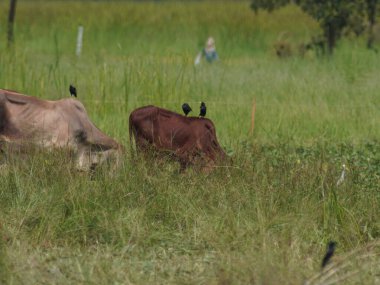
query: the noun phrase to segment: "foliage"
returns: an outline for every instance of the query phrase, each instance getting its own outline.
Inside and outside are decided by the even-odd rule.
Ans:
[[[270,1],[262,0],[255,0],[251,2],[251,9],[253,9],[256,13],[261,9],[271,12],[274,10],[284,6],[290,3],[290,0],[268,0]]]
[[[336,45],[337,42],[341,37],[344,30],[349,32],[351,31],[358,35],[362,34],[365,30],[365,26],[366,16],[371,19],[374,19],[377,1],[369,0],[368,1],[362,0],[348,1],[350,0],[327,0],[323,1],[303,0],[296,0],[294,3],[300,7],[305,12],[314,18],[320,25],[323,31],[323,35],[329,52],[331,54]],[[257,12],[258,9],[262,9],[270,11],[288,4],[291,1],[278,0],[280,1],[268,1],[254,0],[251,5],[251,8]]]
[[[323,31],[328,47],[329,52],[332,53],[337,41],[341,36],[344,28],[351,28],[358,34],[363,33],[362,22],[364,17],[365,5],[365,1],[361,0],[352,1],[330,0],[325,1],[299,0],[295,2],[300,6],[302,10],[309,14],[319,22]]]
[[[366,4],[368,20],[369,24],[369,33],[367,43],[367,48],[372,49],[373,47],[374,41],[373,28],[376,22],[376,17],[377,13],[376,13],[379,6],[380,6],[377,0],[366,0]]]

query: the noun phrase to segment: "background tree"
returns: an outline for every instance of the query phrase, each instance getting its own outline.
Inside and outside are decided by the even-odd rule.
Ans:
[[[373,47],[374,37],[373,32],[373,28],[376,22],[376,11],[378,3],[378,1],[376,0],[366,0],[367,10],[367,15],[369,24],[368,33],[367,48],[372,49]]]
[[[253,0],[255,1],[251,2],[251,9],[252,9],[257,13],[259,9],[267,10],[267,11],[271,12],[276,9],[286,5],[289,4],[290,0]]]
[[[321,0],[317,1],[313,0],[295,0],[294,3],[318,22],[323,32],[324,41],[327,45],[327,50],[329,54],[332,54],[337,42],[341,37],[344,30],[353,31],[356,35],[360,35],[366,29],[364,24],[366,15],[366,10],[369,19],[373,26],[375,22],[375,13],[377,0]],[[290,0],[272,0],[268,1],[262,0],[253,0],[251,7],[255,12],[261,9],[269,11],[272,11],[291,2]],[[370,41],[369,45],[372,45],[373,40]]]
[[[353,31],[358,35],[362,32],[361,23],[364,16],[365,6],[365,2],[362,0],[349,1],[351,0],[329,0],[325,1],[305,0],[297,0],[296,3],[302,10],[317,20],[323,31],[323,35],[327,44],[327,49],[330,55],[332,54],[337,42],[340,38],[344,29],[348,28]]]

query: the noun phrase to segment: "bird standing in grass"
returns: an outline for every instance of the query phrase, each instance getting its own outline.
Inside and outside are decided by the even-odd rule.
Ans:
[[[70,84],[69,90],[71,95],[72,96],[77,97],[77,93],[76,88],[72,85]]]
[[[206,114],[206,106],[204,102],[201,102],[200,108],[200,112],[199,117],[204,117]]]
[[[188,113],[192,111],[191,107],[186,103],[185,102],[182,106],[182,109],[186,117],[188,114]]]
[[[322,261],[321,267],[324,268],[327,264],[329,260],[330,260],[334,253],[336,246],[337,243],[333,241],[330,241],[327,246],[326,254],[325,255]]]

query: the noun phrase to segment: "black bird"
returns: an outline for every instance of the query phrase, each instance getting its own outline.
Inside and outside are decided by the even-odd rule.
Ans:
[[[322,261],[321,267],[324,268],[333,255],[336,247],[337,243],[333,241],[330,241],[327,246],[326,254],[325,255]]]
[[[192,111],[191,107],[186,103],[185,102],[182,106],[182,109],[186,117],[188,114],[188,113]]]
[[[69,89],[71,96],[77,97],[77,93],[76,88],[72,85],[71,84]]]
[[[199,116],[202,117],[204,117],[206,114],[206,106],[204,102],[201,102],[200,108],[200,112]]]

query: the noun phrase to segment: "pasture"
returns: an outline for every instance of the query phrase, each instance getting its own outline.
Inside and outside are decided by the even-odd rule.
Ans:
[[[318,272],[327,242],[334,239],[339,243],[334,261],[347,266],[329,278],[333,281],[342,278],[342,284],[375,284],[379,282],[379,257],[369,255],[380,252],[380,134],[379,55],[365,49],[365,39],[348,37],[340,42],[333,58],[319,58],[312,52],[279,60],[272,46],[280,37],[295,45],[308,40],[318,29],[318,25],[294,6],[286,7],[272,14],[251,12],[248,2],[206,2],[42,1],[19,0],[17,9],[14,46],[8,50],[5,42],[8,1],[0,2],[0,87],[47,99],[69,98],[68,86],[72,83],[77,87],[79,100],[84,104],[90,117],[99,128],[127,147],[123,167],[112,173],[101,167],[92,179],[74,170],[70,161],[62,152],[47,153],[36,150],[32,155],[12,158],[0,171],[0,284],[300,284]],[[199,173],[193,168],[179,175],[178,165],[169,161],[132,161],[129,148],[128,115],[136,107],[152,104],[179,112],[183,102],[188,102],[197,116],[200,100],[208,105],[207,115],[215,124],[219,143],[233,159],[233,167],[219,167],[209,174]],[[194,60],[209,35],[215,38],[220,61],[214,64],[202,63],[194,68]],[[82,56],[76,57],[75,51],[78,25],[84,25]],[[249,133],[253,100],[257,100],[254,133]],[[336,186],[343,164],[348,166],[345,182]],[[365,256],[361,250],[371,244],[370,248]]]

